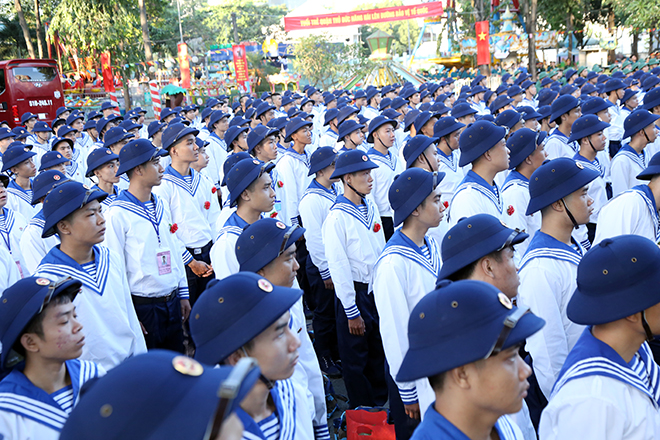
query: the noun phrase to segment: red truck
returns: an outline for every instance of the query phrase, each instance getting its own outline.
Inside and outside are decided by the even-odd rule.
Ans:
[[[19,125],[21,116],[28,111],[38,116],[38,120],[51,124],[54,119],[57,108],[64,106],[64,93],[56,61],[51,59],[17,59],[0,61],[0,121],[4,120],[12,127]]]

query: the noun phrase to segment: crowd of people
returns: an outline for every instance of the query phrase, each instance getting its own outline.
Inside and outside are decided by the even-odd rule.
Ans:
[[[327,378],[343,378],[350,409],[387,407],[398,439],[660,439],[660,346],[654,336],[660,334],[660,216],[660,138],[660,68],[639,62],[607,74],[588,69],[553,71],[536,83],[524,69],[502,73],[500,86],[491,91],[489,77],[480,74],[459,89],[451,77],[416,85],[409,83],[324,92],[308,85],[302,91],[208,99],[204,107],[166,108],[148,125],[141,107],[123,114],[110,101],[88,114],[60,107],[52,126],[27,112],[16,129],[0,122],[0,236],[0,343],[0,439],[331,439],[326,406]]]

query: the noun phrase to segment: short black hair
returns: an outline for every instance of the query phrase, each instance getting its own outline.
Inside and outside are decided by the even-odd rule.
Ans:
[[[21,343],[22,336],[27,333],[34,333],[43,340],[44,335],[43,326],[43,321],[48,310],[53,306],[64,304],[72,302],[78,290],[74,288],[70,288],[56,296],[46,305],[42,311],[33,317],[21,332],[15,342],[12,349],[25,358],[26,353],[24,348]]]
[[[452,281],[457,281],[469,279],[474,273],[479,262],[484,258],[488,257],[493,259],[498,262],[502,262],[502,250],[494,251],[480,258],[450,275],[446,278]]]

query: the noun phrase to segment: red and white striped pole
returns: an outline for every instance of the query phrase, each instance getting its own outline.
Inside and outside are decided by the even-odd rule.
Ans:
[[[157,81],[150,81],[149,86],[152,102],[153,109],[156,120],[160,120],[161,105],[160,94],[160,90]]]
[[[117,115],[119,115],[120,114],[119,109],[118,100],[116,91],[112,91],[114,92],[109,92],[109,97],[111,101],[114,105],[113,108],[114,106],[113,112]]]

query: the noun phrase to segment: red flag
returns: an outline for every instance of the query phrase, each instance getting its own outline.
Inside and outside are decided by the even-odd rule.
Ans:
[[[103,76],[104,90],[107,92],[115,92],[114,81],[111,66],[111,58],[109,52],[105,52],[101,54],[102,78]]]
[[[190,73],[190,69],[188,57],[188,49],[186,43],[178,43],[178,57],[180,73],[181,79],[180,86],[186,89],[190,88],[190,84],[191,78]]]
[[[490,64],[491,56],[490,57],[489,36],[489,21],[481,21],[475,23],[476,38],[477,44],[477,65],[481,65]]]
[[[242,89],[242,93],[246,91],[246,82],[249,81],[249,75],[246,54],[245,45],[234,45],[232,48],[235,71],[236,80],[239,84]]]

